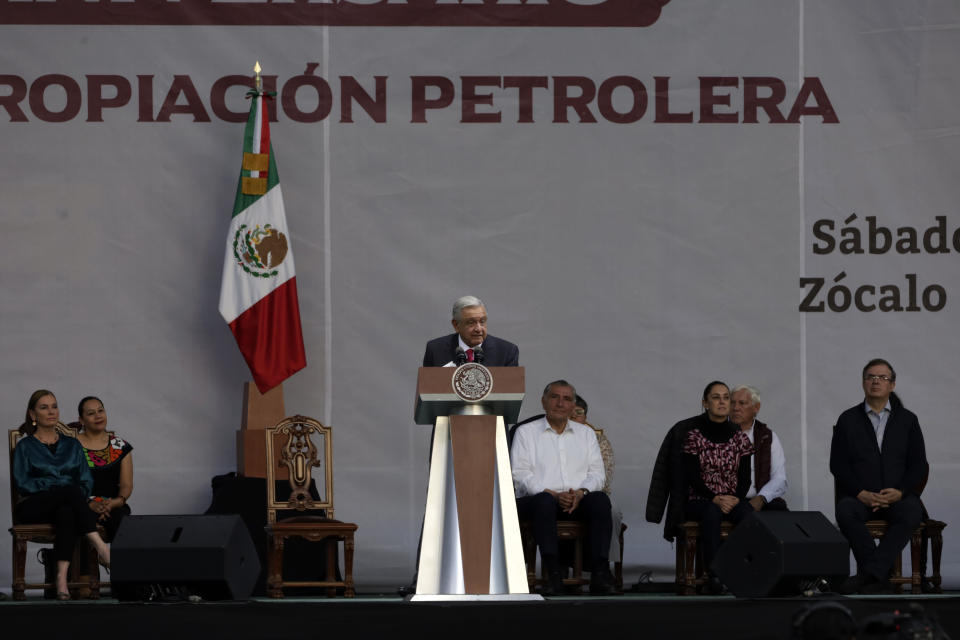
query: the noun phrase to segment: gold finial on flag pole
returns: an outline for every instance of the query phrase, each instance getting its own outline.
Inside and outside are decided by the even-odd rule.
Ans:
[[[254,66],[255,78],[255,87],[257,92],[260,92],[262,88],[261,73],[261,67],[259,61],[256,61]]]

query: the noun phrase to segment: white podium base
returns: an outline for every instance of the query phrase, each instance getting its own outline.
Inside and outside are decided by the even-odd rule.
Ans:
[[[466,592],[459,524],[459,514],[455,481],[449,417],[438,417],[436,421],[418,572],[416,601],[430,599],[434,601],[500,601],[542,599],[539,595],[530,598],[516,506],[503,418],[497,415],[494,435],[495,445],[491,540],[489,594]],[[483,591],[479,586],[470,591]]]
[[[528,601],[529,602],[543,602],[545,599],[539,594],[528,594],[515,593],[513,594],[415,594],[406,596],[405,601],[410,602],[510,602]]]

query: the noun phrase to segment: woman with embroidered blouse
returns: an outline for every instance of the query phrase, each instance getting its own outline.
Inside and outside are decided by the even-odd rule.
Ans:
[[[78,408],[81,430],[78,436],[93,480],[93,487],[89,506],[105,529],[107,542],[112,541],[123,517],[130,514],[131,510],[127,503],[133,490],[133,479],[132,446],[118,436],[107,431],[107,416],[102,402],[99,398],[88,396],[80,401]]]
[[[687,489],[686,518],[700,522],[700,543],[703,553],[704,566],[709,569],[720,544],[722,520],[729,520],[736,524],[754,513],[754,509],[745,498],[751,483],[751,463],[753,447],[745,433],[728,420],[730,408],[730,393],[727,385],[719,381],[712,381],[704,391],[702,403],[705,412],[691,420],[683,445],[684,473]],[[704,588],[707,593],[718,594],[724,591],[723,585],[711,573]]]
[[[61,436],[57,429],[60,415],[57,400],[52,392],[42,389],[33,393],[28,402],[25,421],[20,428],[22,436],[14,448],[13,475],[18,497],[14,510],[17,523],[50,523],[56,526],[54,553],[56,560],[55,596],[60,600],[69,600],[68,570],[78,538],[84,535],[96,550],[101,564],[109,569],[111,551],[96,530],[96,516],[87,505],[94,485],[82,447],[76,438]]]

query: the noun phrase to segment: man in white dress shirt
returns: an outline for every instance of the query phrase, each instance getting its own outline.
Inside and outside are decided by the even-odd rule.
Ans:
[[[731,412],[730,419],[742,429],[754,445],[755,451],[751,474],[751,486],[746,496],[755,511],[768,510],[787,510],[787,505],[783,498],[787,488],[787,481],[785,469],[785,458],[782,446],[776,434],[756,418],[761,406],[760,394],[755,387],[748,385],[737,385],[731,391]]]
[[[578,520],[587,524],[591,594],[604,595],[612,592],[613,586],[608,562],[612,523],[610,499],[602,490],[605,482],[604,466],[596,435],[592,428],[569,419],[575,405],[576,389],[563,379],[547,384],[541,400],[545,416],[520,425],[513,438],[511,449],[511,462],[519,519],[532,522],[534,537],[541,554],[541,560],[547,571],[548,583],[541,592],[547,595],[557,595],[563,592],[558,556],[557,519]]]

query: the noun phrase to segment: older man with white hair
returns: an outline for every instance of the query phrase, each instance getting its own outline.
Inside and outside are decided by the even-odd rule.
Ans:
[[[487,312],[485,304],[478,298],[473,296],[463,296],[454,302],[451,323],[456,333],[433,339],[427,343],[422,365],[426,367],[456,366],[468,361],[474,361],[489,366],[518,366],[518,345],[487,334]]]
[[[488,334],[487,329],[488,319],[486,307],[483,301],[475,296],[466,295],[457,299],[453,304],[451,323],[454,333],[430,340],[426,345],[422,363],[423,367],[455,367],[470,361],[490,367],[519,367],[519,350],[516,344]],[[402,586],[398,591],[402,596],[416,594],[417,570],[410,585]],[[416,563],[419,567],[422,538],[422,526],[416,557]],[[431,433],[431,454],[433,437]]]
[[[731,392],[731,408],[730,419],[746,433],[755,450],[751,474],[751,485],[746,496],[755,511],[768,510],[788,510],[783,496],[787,488],[787,481],[785,469],[785,458],[782,446],[776,434],[766,424],[755,419],[761,407],[760,393],[755,387],[741,384],[734,387]]]

